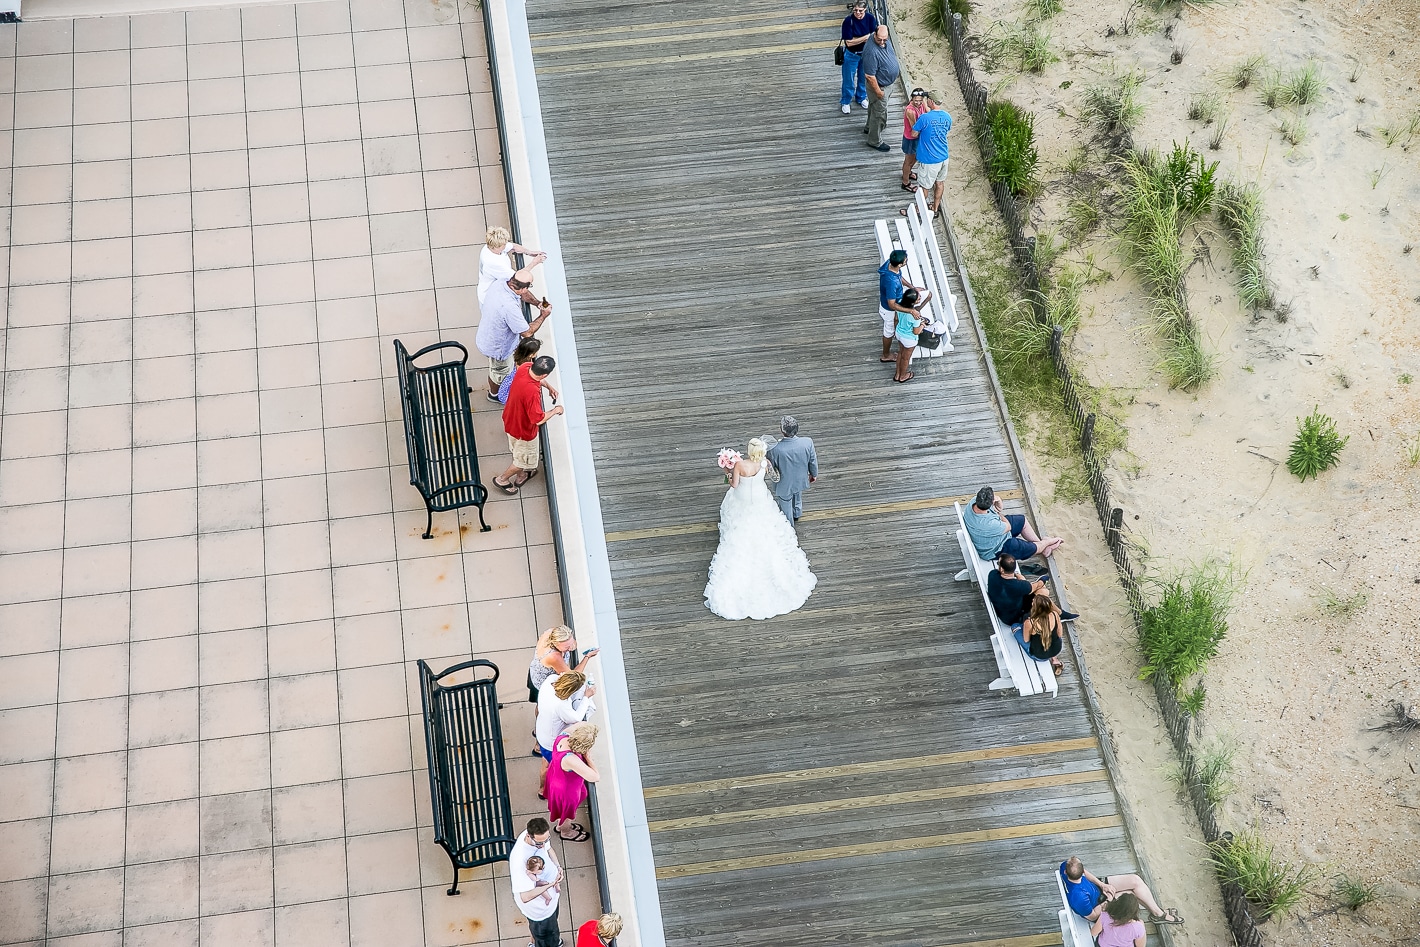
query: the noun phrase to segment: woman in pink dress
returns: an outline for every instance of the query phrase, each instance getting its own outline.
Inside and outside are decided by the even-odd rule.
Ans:
[[[578,723],[556,738],[547,774],[546,794],[552,827],[564,841],[585,841],[590,835],[582,825],[571,821],[588,794],[586,783],[599,781],[599,773],[587,758],[598,734],[597,726],[588,723]],[[571,834],[562,830],[563,823]]]

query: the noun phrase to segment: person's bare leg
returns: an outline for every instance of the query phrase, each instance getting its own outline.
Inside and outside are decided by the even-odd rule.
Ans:
[[[1138,876],[1131,874],[1127,875],[1111,875],[1108,879],[1109,884],[1118,892],[1127,891],[1133,893],[1152,915],[1156,917],[1163,915],[1164,911],[1155,899],[1147,884]]]
[[[540,798],[545,797],[547,785],[547,778],[549,765],[545,758],[542,761],[540,776],[538,793]]]
[[[525,483],[535,475],[537,468],[531,470],[527,470],[522,468],[516,468],[519,472],[517,479],[505,478],[515,485],[520,486]]]
[[[1042,542],[1041,538],[1037,535],[1028,520],[1024,524],[1019,534],[1019,538],[1038,544]]]
[[[494,478],[495,485],[514,485],[518,482],[513,478],[521,472],[522,469],[515,464],[512,465],[500,475]]]
[[[1054,554],[1058,549],[1064,545],[1064,538],[1046,538],[1037,543],[1037,553],[1042,556],[1048,558]]]
[[[905,155],[902,170],[902,177],[901,182],[904,188],[910,186],[911,182],[910,174],[915,163],[915,156],[911,154]]]
[[[899,345],[894,377],[895,381],[904,381],[907,377],[909,373],[910,364],[913,348]]]
[[[882,343],[882,355],[880,361],[890,361],[892,358],[892,348],[893,336],[888,336],[883,338]]]
[[[932,206],[935,208],[941,208],[942,204],[942,200],[944,193],[944,181],[939,181],[934,184],[932,192]]]

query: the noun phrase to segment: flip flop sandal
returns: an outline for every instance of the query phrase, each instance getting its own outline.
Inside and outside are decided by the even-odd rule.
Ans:
[[[901,184],[900,186],[903,191],[911,192],[916,190],[915,185],[905,184]]]
[[[891,357],[887,358],[879,358],[880,363],[892,364],[896,362],[896,358]]]
[[[1052,665],[1054,676],[1058,677],[1062,676],[1063,672],[1063,665],[1056,663],[1052,663]]]
[[[1149,920],[1156,925],[1181,925],[1185,922],[1183,916],[1175,909],[1166,908],[1163,915],[1155,916],[1151,915]]]
[[[904,378],[900,379],[893,379],[897,383],[905,383],[911,380],[915,377],[915,372],[909,372]]]
[[[516,481],[516,485],[520,487],[532,479],[537,476],[537,470],[535,470],[526,473],[520,480]]]
[[[558,834],[565,842],[578,842],[585,841],[590,838],[590,834],[581,824],[575,823],[570,823],[570,827],[577,833],[573,836],[568,836],[559,831]]]
[[[511,496],[517,494],[519,490],[518,485],[511,483],[501,483],[496,476],[491,480],[494,486],[504,493]]]

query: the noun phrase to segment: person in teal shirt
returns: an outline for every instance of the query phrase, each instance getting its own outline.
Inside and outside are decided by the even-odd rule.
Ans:
[[[930,292],[920,296],[916,288],[907,288],[903,293],[899,303],[900,308],[897,312],[895,334],[899,347],[896,362],[894,380],[899,383],[904,383],[912,379],[916,374],[908,370],[912,356],[918,340],[918,335],[926,319],[919,310],[927,303],[931,296]]]

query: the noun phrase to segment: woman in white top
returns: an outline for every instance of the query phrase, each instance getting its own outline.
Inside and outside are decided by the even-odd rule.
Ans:
[[[539,687],[535,733],[544,762],[539,785],[539,798],[545,798],[547,765],[551,760],[554,747],[560,734],[573,724],[586,720],[595,709],[592,699],[596,691],[583,672],[573,670],[548,677]]]
[[[493,283],[510,278],[516,270],[508,256],[511,251],[526,255],[524,266],[530,268],[546,260],[546,254],[512,242],[510,232],[502,227],[490,227],[486,233],[486,246],[480,250],[479,280],[477,294],[480,304],[484,301],[487,291]]]

